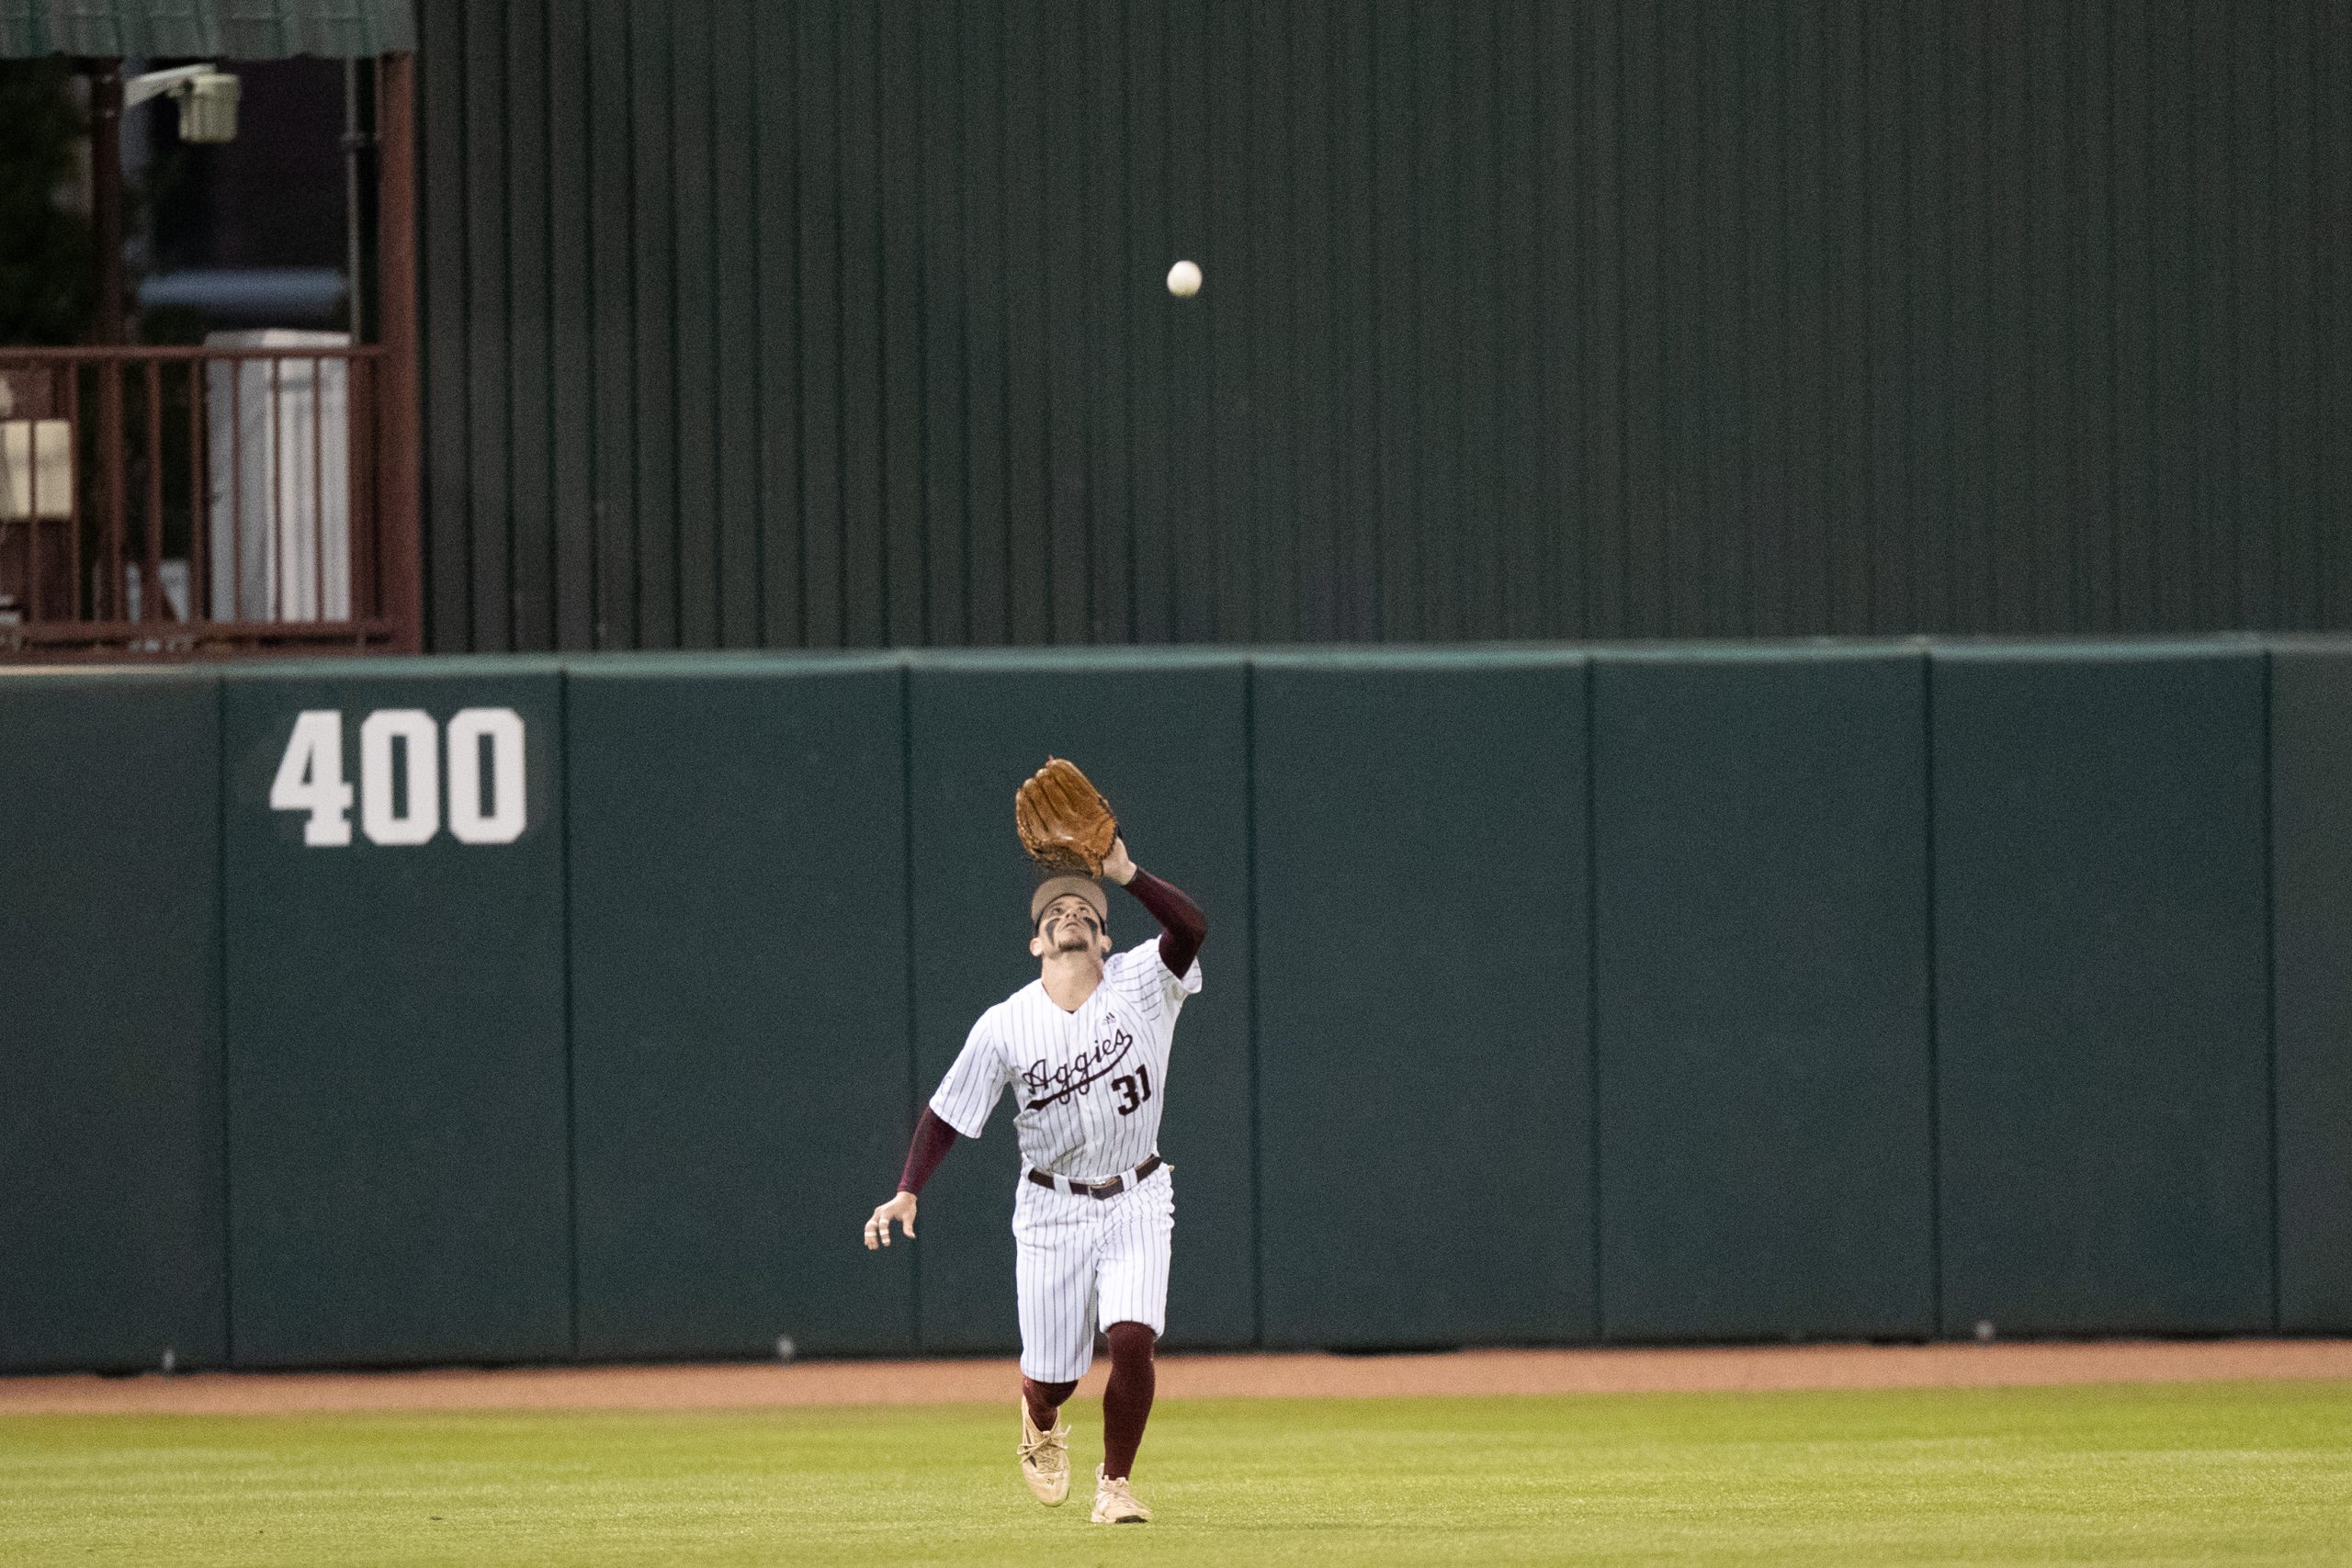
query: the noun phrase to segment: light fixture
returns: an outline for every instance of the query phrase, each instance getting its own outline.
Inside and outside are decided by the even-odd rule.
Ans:
[[[124,82],[123,103],[125,109],[161,96],[171,96],[179,101],[179,136],[188,142],[228,142],[236,136],[240,83],[236,76],[220,72],[214,64],[203,63],[142,74]]]

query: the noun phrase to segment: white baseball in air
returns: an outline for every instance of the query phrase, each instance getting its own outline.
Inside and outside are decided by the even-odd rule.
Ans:
[[[1170,294],[1178,298],[1191,298],[1200,289],[1203,280],[1202,269],[1191,260],[1179,260],[1170,268],[1167,276],[1167,287]]]

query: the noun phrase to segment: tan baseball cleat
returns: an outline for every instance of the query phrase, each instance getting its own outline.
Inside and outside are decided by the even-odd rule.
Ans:
[[[1153,1515],[1133,1495],[1127,1478],[1107,1478],[1098,1466],[1096,1493],[1091,1520],[1096,1524],[1119,1524],[1149,1522]]]
[[[1024,1398],[1022,1402],[1022,1436],[1018,1450],[1020,1467],[1025,1483],[1042,1503],[1051,1507],[1065,1502],[1069,1487],[1069,1424],[1060,1422],[1049,1432],[1041,1433],[1033,1422]]]

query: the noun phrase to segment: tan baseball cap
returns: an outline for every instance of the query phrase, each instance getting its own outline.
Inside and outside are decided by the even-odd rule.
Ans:
[[[1047,906],[1059,897],[1074,895],[1083,899],[1091,907],[1105,928],[1108,923],[1108,900],[1101,886],[1092,879],[1075,874],[1061,874],[1048,877],[1036,887],[1030,902],[1030,921],[1035,928]]]

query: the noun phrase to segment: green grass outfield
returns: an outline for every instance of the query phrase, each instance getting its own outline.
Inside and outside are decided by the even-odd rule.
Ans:
[[[1031,1502],[1012,1466],[1013,1406],[777,1410],[774,1412],[252,1416],[18,1416],[0,1419],[0,1561],[7,1563],[271,1564],[941,1563],[961,1568],[1078,1568],[1091,1564],[1755,1563],[2352,1563],[2352,1382],[2274,1382],[1999,1390],[1166,1402],[1154,1416],[1136,1484],[1159,1522],[1114,1529],[1087,1524],[1084,1480],[1059,1511]],[[1099,1407],[1075,1404],[1077,1461],[1089,1476],[1099,1451]]]

